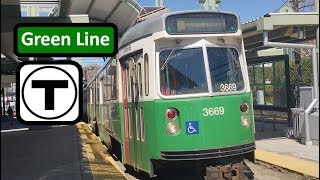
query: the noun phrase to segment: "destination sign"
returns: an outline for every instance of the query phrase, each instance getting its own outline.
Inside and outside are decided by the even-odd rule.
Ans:
[[[198,33],[196,34],[203,33],[235,33],[238,29],[238,22],[236,16],[231,14],[213,13],[192,13],[188,14],[180,14],[168,16],[166,20],[166,31],[170,34],[189,34]]]

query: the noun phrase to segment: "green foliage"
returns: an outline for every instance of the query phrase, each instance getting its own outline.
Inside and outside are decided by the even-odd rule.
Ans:
[[[263,81],[263,67],[260,67],[261,64],[257,64],[259,65],[255,65],[255,84],[264,84]]]
[[[285,83],[285,66],[283,61],[279,61],[281,62],[276,62],[272,63],[272,65],[269,63],[264,63],[264,66],[261,65],[263,64],[256,64],[255,66],[254,73],[255,81],[254,83],[252,78],[251,83],[252,84],[261,84],[259,85],[265,84],[268,80],[271,84],[278,85],[284,85]],[[252,71],[249,76],[253,78],[252,73],[253,75],[253,70],[251,66],[250,69]]]
[[[272,65],[267,62],[262,64],[255,64],[248,67],[250,79],[250,83],[252,87],[254,96],[255,98],[257,95],[257,90],[263,90],[264,92],[266,105],[273,105],[279,107],[286,107],[287,96],[286,93],[286,84],[285,79],[288,78],[290,79],[291,88],[291,99],[293,100],[295,96],[294,95],[295,91],[294,90],[296,83],[296,66],[294,60],[289,60],[289,69],[290,77],[285,77],[285,65],[284,61],[273,62]],[[313,86],[312,73],[312,61],[310,57],[306,57],[301,60],[301,82],[300,86]],[[291,107],[294,107],[294,101],[291,101]]]
[[[301,78],[301,82],[300,86],[311,86],[313,85],[312,74],[312,61],[310,57],[306,57],[301,60],[301,72],[302,76]],[[294,59],[289,61],[290,73],[290,83],[291,85],[295,85],[296,77],[296,67]]]
[[[274,84],[285,84],[285,65],[283,61],[279,61],[281,62],[275,62],[275,73]]]
[[[249,71],[251,80],[251,84],[264,84],[263,77],[263,73],[266,81],[268,79],[272,81],[272,84],[276,84],[280,85],[281,84],[285,84],[285,70],[284,61],[279,61],[281,62],[277,62],[273,63],[275,71],[273,73],[273,68],[271,67],[264,67],[264,69],[263,70],[262,64],[256,64],[255,66],[254,73],[252,67],[253,66],[249,67]],[[301,86],[311,86],[313,85],[312,74],[312,61],[310,57],[306,57],[301,60],[301,71],[302,77],[301,82]],[[294,59],[289,61],[290,73],[290,84],[294,86],[295,85],[296,77],[296,67]],[[255,79],[255,82],[253,82],[253,75]]]

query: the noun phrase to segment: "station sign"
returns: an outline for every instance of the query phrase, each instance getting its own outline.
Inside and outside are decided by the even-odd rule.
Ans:
[[[30,23],[26,24],[19,24],[14,27],[14,50],[16,55],[24,57],[30,56],[45,57],[65,57],[67,56],[82,57],[114,56],[117,52],[118,46],[118,32],[117,28],[114,24],[106,23],[101,24],[79,23],[66,23],[52,24],[54,23],[46,24],[33,24]]]
[[[17,103],[17,119],[24,124],[31,124],[35,125],[42,124],[47,124],[51,125],[58,124],[74,124],[78,122],[82,116],[82,103],[83,99],[82,88],[82,78],[83,78],[81,66],[77,63],[73,61],[25,61],[20,63],[19,64],[17,70]]]

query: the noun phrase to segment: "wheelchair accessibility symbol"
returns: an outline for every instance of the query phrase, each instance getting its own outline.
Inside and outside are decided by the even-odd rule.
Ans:
[[[187,135],[192,134],[199,134],[198,121],[187,121],[189,122],[185,122],[186,129],[186,133]]]

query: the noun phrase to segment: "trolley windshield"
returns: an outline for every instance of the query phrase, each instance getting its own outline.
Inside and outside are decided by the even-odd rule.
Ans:
[[[162,51],[160,54],[160,90],[161,94],[166,96],[205,93],[209,93],[208,87],[207,78],[211,80],[213,92],[223,92],[238,91],[244,89],[244,84],[239,60],[239,56],[236,49],[224,47],[207,47],[208,57],[208,62],[210,74],[210,78],[206,76],[205,60],[203,56],[203,50],[200,48],[182,49],[173,49]]]
[[[187,94],[204,93],[208,92],[207,81],[205,71],[204,61],[202,48],[195,48],[191,49],[182,49],[170,50],[162,51],[160,54],[160,83],[161,93],[164,95],[176,95]]]
[[[233,48],[224,47],[222,48],[212,47],[207,48],[209,65],[210,75],[212,86],[212,92],[224,92],[239,91],[244,89],[244,83],[239,60],[239,56],[237,50]]]

